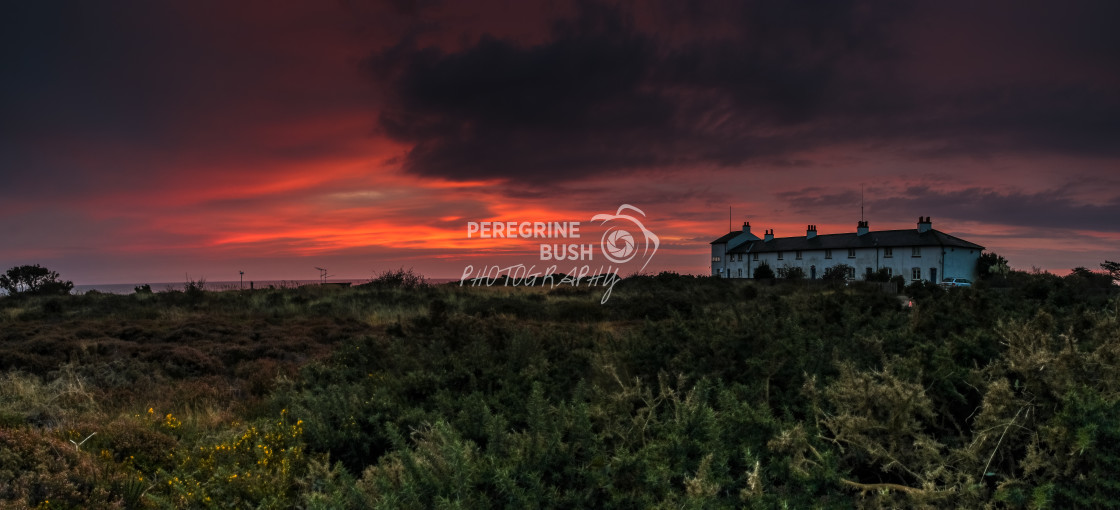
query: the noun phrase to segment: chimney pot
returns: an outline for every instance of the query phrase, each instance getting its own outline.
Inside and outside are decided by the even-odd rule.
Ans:
[[[917,230],[920,234],[931,230],[932,226],[930,217],[920,217],[919,222],[917,226]]]

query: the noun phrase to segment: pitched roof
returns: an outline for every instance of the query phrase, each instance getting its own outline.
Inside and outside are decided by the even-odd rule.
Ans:
[[[748,240],[761,240],[753,234],[749,233],[745,233],[741,230],[736,230],[730,232],[711,242],[710,244],[724,244],[739,236],[746,234]]]
[[[811,239],[804,236],[796,237],[775,238],[770,241],[759,241],[745,243],[731,250],[730,253],[758,253],[784,251],[859,248],[888,247],[939,246],[983,250],[984,247],[933,229],[920,233],[915,229],[870,232],[861,236],[853,233],[818,235]]]

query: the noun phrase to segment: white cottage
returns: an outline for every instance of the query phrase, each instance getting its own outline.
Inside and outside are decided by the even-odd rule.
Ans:
[[[767,230],[762,239],[751,233],[749,222],[744,223],[742,231],[733,231],[711,242],[712,252],[711,267],[713,276],[732,278],[752,278],[756,268],[763,263],[767,264],[777,273],[787,267],[800,267],[807,278],[814,279],[822,277],[826,268],[842,264],[852,267],[848,278],[856,278],[856,273],[867,275],[885,268],[891,275],[901,275],[909,281],[923,280],[937,282],[946,277],[963,277],[975,280],[977,261],[984,247],[933,229],[930,217],[920,217],[916,229],[871,232],[867,221],[860,221],[855,233],[817,235],[816,225],[808,225],[805,237],[774,238],[773,230]]]

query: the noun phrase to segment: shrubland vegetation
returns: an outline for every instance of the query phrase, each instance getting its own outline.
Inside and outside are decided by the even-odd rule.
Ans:
[[[626,278],[600,306],[601,289],[428,286],[407,272],[385,273],[370,285],[347,289],[320,287],[211,292],[196,284],[181,292],[3,297],[0,305],[0,507],[252,508],[897,508],[1098,508],[1120,500],[1120,298],[1111,279],[1092,272],[1059,276],[995,270],[971,288],[907,287],[913,307],[871,285],[771,280],[762,283],[664,274]]]

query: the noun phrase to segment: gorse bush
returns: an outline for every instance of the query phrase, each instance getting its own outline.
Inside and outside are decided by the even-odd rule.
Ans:
[[[525,508],[984,508],[1100,508],[1118,505],[1120,454],[1120,300],[1093,275],[1058,276],[1009,272],[961,290],[910,284],[906,307],[876,285],[809,286],[804,282],[757,282],[666,274],[624,278],[600,306],[601,289],[571,286],[523,288],[411,285],[406,274],[389,275],[379,284],[347,289],[314,287],[214,293],[204,288],[130,295],[30,296],[0,301],[0,507]]]
[[[289,419],[287,411],[281,411],[279,419],[261,419],[242,427],[240,431],[228,431],[216,442],[180,448],[167,454],[175,467],[158,473],[158,479],[166,481],[166,488],[161,485],[151,496],[154,502],[179,507],[226,508],[232,506],[249,505],[270,508],[290,508],[300,500],[298,480],[307,470],[303,440],[303,421]]]

